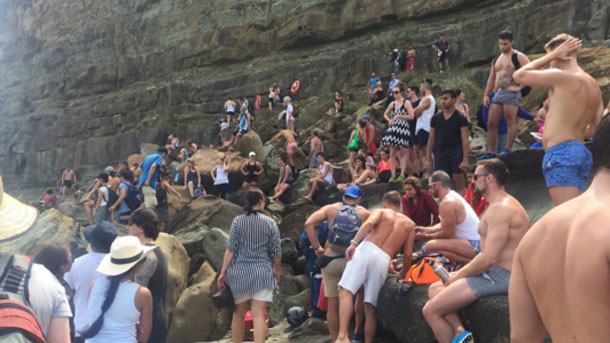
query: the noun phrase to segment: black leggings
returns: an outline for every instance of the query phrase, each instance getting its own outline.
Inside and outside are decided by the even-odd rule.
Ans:
[[[214,184],[212,192],[214,194],[212,195],[219,196],[224,199],[225,199],[227,193],[230,193],[232,189],[231,190],[231,185],[228,183],[225,184],[221,184],[215,185]]]

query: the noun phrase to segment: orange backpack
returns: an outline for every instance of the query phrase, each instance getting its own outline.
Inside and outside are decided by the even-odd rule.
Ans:
[[[428,263],[429,260],[439,263],[437,259],[427,256],[422,258],[419,262],[411,266],[406,274],[404,282],[412,282],[419,285],[427,284],[431,284],[441,280],[439,276],[434,272],[434,270]]]

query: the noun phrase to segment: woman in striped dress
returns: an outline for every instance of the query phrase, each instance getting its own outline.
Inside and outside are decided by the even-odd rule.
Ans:
[[[407,172],[407,162],[409,157],[407,148],[409,145],[409,125],[407,121],[416,118],[410,101],[403,98],[404,89],[404,85],[400,84],[393,88],[392,92],[395,99],[387,108],[384,114],[384,118],[388,121],[389,127],[382,140],[382,145],[390,147],[391,175],[390,182],[395,180],[399,181],[404,179]],[[397,179],[396,174],[396,166],[395,161],[398,156],[401,170],[401,174]]]
[[[220,275],[218,279],[218,288],[223,289],[227,283],[233,295],[236,305],[233,313],[232,328],[233,343],[242,343],[244,331],[244,319],[247,309],[247,302],[251,299],[251,308],[254,325],[254,339],[256,343],[264,343],[267,331],[265,313],[267,303],[273,301],[273,295],[278,286],[281,268],[281,251],[279,230],[274,220],[262,213],[265,205],[265,196],[259,189],[251,189],[246,192],[245,196],[247,205],[245,209],[246,213],[235,218],[232,223],[226,250]]]

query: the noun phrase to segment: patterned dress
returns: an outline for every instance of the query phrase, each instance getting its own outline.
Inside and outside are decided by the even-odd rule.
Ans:
[[[396,148],[404,148],[408,147],[410,142],[409,137],[409,124],[406,120],[400,119],[396,119],[393,123],[388,129],[382,139],[382,146],[392,146]],[[406,110],[404,105],[407,100],[403,100],[403,104],[397,110],[394,103],[391,113],[391,118],[393,118],[397,115],[403,115],[407,114],[407,110]]]

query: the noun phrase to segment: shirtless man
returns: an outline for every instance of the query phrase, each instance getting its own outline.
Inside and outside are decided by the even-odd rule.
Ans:
[[[339,284],[340,325],[339,334],[335,343],[350,343],[348,336],[348,330],[353,310],[353,295],[364,285],[365,319],[365,343],[372,343],[374,338],[377,324],[376,310],[379,292],[385,281],[389,268],[391,259],[400,249],[404,255],[402,273],[406,273],[411,266],[412,258],[412,248],[414,240],[414,222],[400,212],[401,200],[399,193],[395,191],[390,191],[383,196],[383,209],[374,210],[358,231],[345,255],[348,262]],[[363,242],[359,244],[364,237],[366,237]]]
[[[346,247],[333,244],[327,241],[326,247],[322,247],[317,238],[315,228],[320,225],[325,221],[331,226],[337,213],[344,205],[355,206],[359,214],[361,223],[367,220],[370,212],[363,207],[358,205],[362,197],[362,193],[358,186],[350,186],[345,190],[342,202],[337,203],[324,206],[312,214],[305,223],[305,229],[315,252],[318,256],[324,255],[333,259],[322,270],[322,275],[324,283],[324,291],[325,295],[328,299],[327,321],[330,334],[333,342],[337,339],[339,328],[339,314],[338,283],[344,271],[346,263],[345,255]],[[355,322],[359,322],[359,314],[357,313]]]
[[[296,151],[297,147],[296,139],[294,134],[291,130],[287,129],[281,129],[274,137],[272,137],[269,141],[265,143],[265,146],[269,145],[277,140],[281,137],[284,138],[286,145],[286,149],[288,162],[290,166],[294,166],[293,157]]]
[[[61,184],[63,187],[62,192],[61,194],[65,196],[66,195],[71,193],[71,189],[74,183],[76,183],[76,177],[74,172],[71,168],[67,167],[63,172],[61,178]]]
[[[233,101],[231,97],[228,97],[228,100],[224,103],[224,107],[227,117],[227,123],[230,124],[233,117],[235,117],[236,108],[237,104]]]
[[[600,89],[596,80],[578,66],[576,53],[582,42],[578,39],[566,34],[559,34],[545,45],[546,55],[524,66],[514,74],[515,80],[520,83],[536,87],[547,87],[551,89],[549,93],[550,106],[544,126],[543,145],[546,152],[543,161],[542,167],[547,187],[554,202],[558,205],[579,195],[584,191],[584,184],[592,164],[591,154],[583,144],[585,139],[592,137],[603,113],[603,104]],[[550,68],[542,70],[547,64],[550,64]]]
[[[503,294],[507,294],[510,280],[514,253],[530,226],[530,221],[526,211],[516,199],[505,192],[504,185],[510,173],[504,163],[497,159],[490,159],[479,162],[474,174],[476,188],[481,191],[489,202],[489,206],[482,216],[478,229],[481,236],[481,252],[470,262],[449,277],[445,283],[439,282],[432,284],[428,291],[430,299],[423,308],[423,314],[439,343],[460,342],[472,342],[472,333],[466,331],[459,318],[458,311],[484,296]],[[540,255],[540,260],[531,259],[530,261],[549,261],[558,266],[563,265],[547,255]],[[531,251],[539,251],[537,246]],[[528,342],[534,341],[528,336]],[[536,262],[530,265],[540,265]]]
[[[511,342],[541,342],[548,331],[554,342],[606,342],[610,336],[610,294],[607,286],[610,282],[610,274],[607,266],[610,259],[610,231],[607,226],[610,221],[610,153],[610,117],[606,116],[600,122],[591,147],[593,158],[593,182],[584,194],[551,210],[534,225],[524,238],[516,251],[509,291]]]
[[[443,171],[436,171],[431,176],[428,183],[430,193],[435,197],[440,199],[439,210],[439,215],[441,218],[441,222],[431,227],[418,227],[418,232],[415,239],[428,241],[425,245],[422,252],[425,254],[440,254],[453,261],[460,263],[466,263],[472,260],[475,256],[479,248],[480,238],[477,228],[479,224],[479,218],[469,204],[464,199],[461,195],[451,189],[451,179],[447,173]]]
[[[318,132],[316,130],[312,130],[311,133],[312,137],[310,141],[310,151],[307,157],[309,169],[313,169],[318,168],[319,164],[317,160],[317,153],[324,153],[324,144],[318,136]]]
[[[511,151],[517,133],[516,120],[519,103],[521,96],[521,88],[512,77],[516,70],[512,57],[516,51],[518,61],[520,66],[524,66],[530,62],[526,55],[513,49],[514,42],[512,32],[508,31],[504,31],[499,34],[499,45],[501,54],[493,61],[490,74],[487,83],[483,99],[484,106],[489,108],[489,117],[487,126],[488,142],[487,152],[478,159],[492,158],[496,157],[495,147],[498,134],[497,129],[502,117],[506,119],[508,134],[506,148],[499,153],[504,154]],[[495,94],[490,101],[489,94],[492,90]]]

